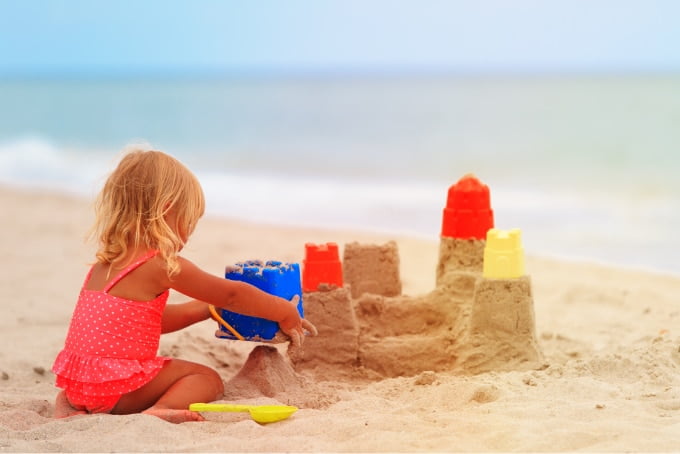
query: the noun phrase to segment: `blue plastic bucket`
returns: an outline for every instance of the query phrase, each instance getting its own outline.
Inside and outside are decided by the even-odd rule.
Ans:
[[[235,266],[227,266],[225,272],[225,278],[233,280],[246,282],[268,293],[290,300],[297,294],[300,298],[297,307],[300,316],[304,317],[300,271],[299,263],[287,263],[276,261],[268,261],[264,263],[260,261],[238,262]],[[236,330],[245,340],[254,341],[267,341],[272,340],[279,330],[279,326],[276,322],[262,318],[244,315],[222,309],[218,309],[220,316]],[[237,339],[228,329],[221,325],[216,334],[218,338]]]

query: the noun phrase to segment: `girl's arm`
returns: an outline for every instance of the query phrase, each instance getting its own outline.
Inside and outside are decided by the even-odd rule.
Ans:
[[[296,346],[301,344],[306,330],[313,334],[317,332],[315,327],[309,322],[300,317],[296,307],[296,302],[291,302],[263,291],[245,282],[228,280],[205,272],[191,262],[179,257],[181,271],[171,278],[167,278],[166,286],[188,296],[230,311],[246,315],[264,318],[277,322],[284,333],[288,335]]]
[[[195,300],[179,304],[170,304],[166,305],[162,318],[162,333],[174,332],[204,320],[208,319],[210,315],[207,304],[202,301]]]

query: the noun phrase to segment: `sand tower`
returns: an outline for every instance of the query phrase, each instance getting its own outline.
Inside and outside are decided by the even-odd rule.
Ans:
[[[536,341],[533,302],[529,277],[525,275],[522,243],[519,229],[504,232],[494,228],[494,219],[491,207],[489,188],[473,175],[466,175],[449,189],[446,206],[443,211],[442,230],[436,279],[437,287],[429,297],[455,314],[451,332],[455,335],[454,343],[455,369],[469,373],[539,367],[542,363],[542,357]]]
[[[302,284],[304,295],[306,317],[319,328],[319,335],[305,344],[304,352],[291,358],[297,370],[315,370],[323,374],[327,370],[335,376],[350,372],[358,365],[358,344],[359,332],[349,288],[343,286],[343,275],[337,243],[328,243],[319,245],[309,243],[305,244],[305,258],[303,262]]]
[[[459,294],[464,297],[471,296],[474,289],[474,284],[479,274],[482,270],[486,232],[494,226],[493,212],[491,208],[489,188],[473,175],[469,174],[464,176],[455,184],[449,188],[446,205],[443,211],[438,264],[436,272],[436,281],[437,287],[446,286],[449,292]]]
[[[365,293],[387,296],[396,296],[401,294],[401,286],[398,249],[394,240],[382,245],[364,245],[354,242],[345,245],[343,260],[344,266],[343,271],[345,282],[349,284],[353,298],[357,298]]]
[[[525,273],[523,248],[521,242],[521,233],[519,229],[503,231],[494,228],[488,231],[484,256],[483,274],[476,282],[472,303],[472,310],[467,325],[467,329],[459,350],[458,366],[469,372],[476,373],[494,370],[534,369],[543,365],[543,357],[538,346],[535,335],[535,321],[530,279]]]
[[[493,227],[493,212],[491,208],[489,188],[472,174],[467,174],[449,188],[445,207],[443,210],[438,263],[436,270],[436,288],[428,295],[428,299],[436,304],[450,322],[450,331],[453,362],[457,360],[461,340],[465,337],[472,308],[472,299],[477,281],[482,273],[486,232]]]

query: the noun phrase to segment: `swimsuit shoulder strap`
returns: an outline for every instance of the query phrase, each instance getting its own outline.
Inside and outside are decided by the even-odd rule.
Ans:
[[[137,260],[122,270],[107,284],[103,290],[104,293],[108,293],[113,286],[114,286],[123,278],[128,274],[149,260],[156,255],[157,255],[158,251],[152,250],[145,254]]]

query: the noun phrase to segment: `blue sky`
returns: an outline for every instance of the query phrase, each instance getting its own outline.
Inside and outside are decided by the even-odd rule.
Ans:
[[[469,0],[240,0],[0,0],[0,75],[109,73],[293,72],[394,71],[515,72],[606,71],[680,71],[680,0]]]

